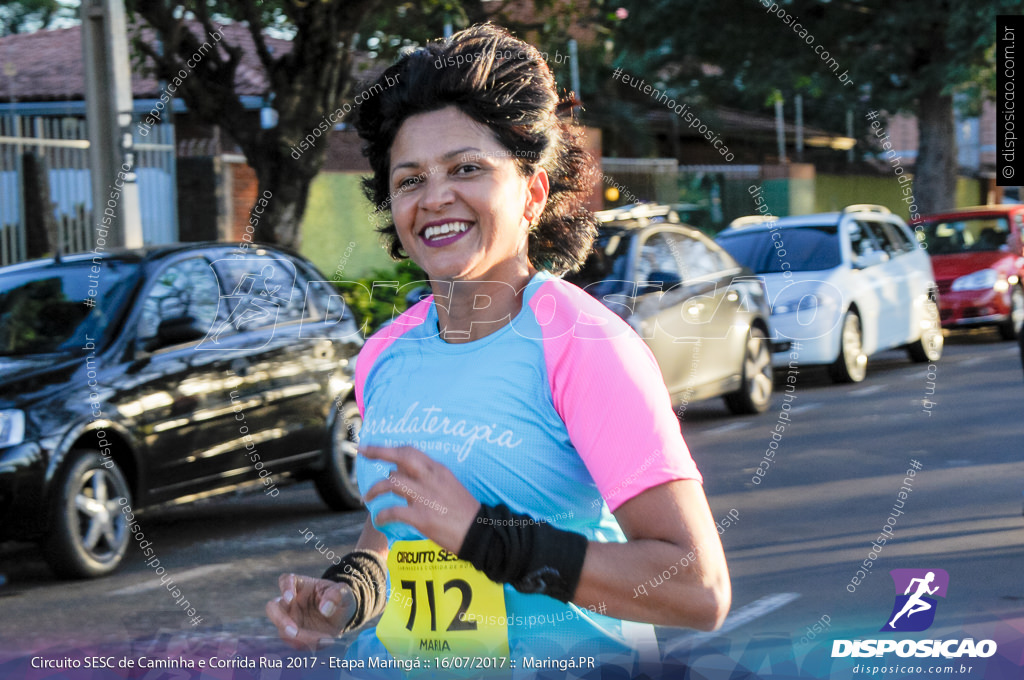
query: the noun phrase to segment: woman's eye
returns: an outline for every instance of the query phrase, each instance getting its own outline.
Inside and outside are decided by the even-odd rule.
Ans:
[[[398,185],[398,189],[409,189],[418,184],[422,182],[423,179],[422,176],[410,176],[400,181]]]
[[[480,169],[480,166],[475,164],[470,163],[466,163],[458,166],[455,171],[455,174],[469,174]]]

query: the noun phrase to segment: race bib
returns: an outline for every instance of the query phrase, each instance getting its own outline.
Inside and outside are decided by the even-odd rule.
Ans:
[[[470,564],[429,540],[395,541],[390,550],[387,561],[391,588],[387,604],[377,627],[377,636],[394,658],[410,659],[438,656],[509,656],[507,619],[503,586],[493,581]]]

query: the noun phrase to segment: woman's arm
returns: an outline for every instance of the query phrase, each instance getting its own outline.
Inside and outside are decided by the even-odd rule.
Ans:
[[[370,517],[368,516],[356,545],[356,550],[366,550],[378,553],[382,558],[386,560],[388,555],[388,538],[374,526]]]
[[[711,630],[720,626],[728,611],[731,599],[730,581],[723,552],[701,484],[693,480],[679,480],[654,486],[622,504],[615,514],[629,542],[625,543],[590,542],[574,602],[614,617],[658,624]],[[378,522],[405,522],[451,552],[458,553],[480,505],[447,468],[414,448],[364,447],[363,455],[398,465],[388,479],[378,482],[366,495],[367,502],[389,492],[406,497],[408,504],[389,507],[378,514]]]
[[[679,480],[655,486],[626,501],[614,514],[628,539],[627,543],[590,542],[581,578],[573,602],[616,618],[711,631],[721,626],[731,605],[731,586],[724,553],[701,484],[692,480]]]

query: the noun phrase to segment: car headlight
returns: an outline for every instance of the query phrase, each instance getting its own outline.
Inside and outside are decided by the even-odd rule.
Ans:
[[[808,311],[813,310],[819,307],[826,308],[834,305],[834,301],[830,296],[820,294],[806,294],[799,298],[795,298],[791,300],[774,305],[772,309],[772,314],[775,315]]]
[[[14,446],[20,444],[24,441],[25,423],[24,411],[13,409],[8,410],[0,410],[0,447],[5,447]]]
[[[952,282],[951,291],[966,291],[991,289],[996,287],[1000,277],[998,272],[993,269],[984,269],[958,278]]]

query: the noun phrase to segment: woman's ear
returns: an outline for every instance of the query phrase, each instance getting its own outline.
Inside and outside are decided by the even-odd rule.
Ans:
[[[549,194],[549,180],[545,168],[538,168],[528,179],[526,204],[524,208],[524,217],[532,228],[542,214],[546,205],[546,201]]]

